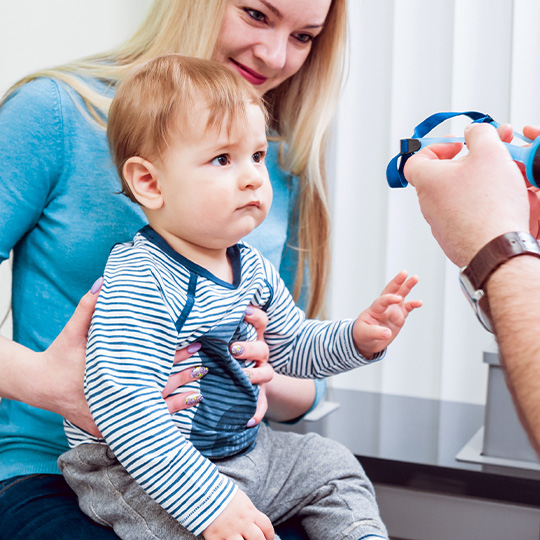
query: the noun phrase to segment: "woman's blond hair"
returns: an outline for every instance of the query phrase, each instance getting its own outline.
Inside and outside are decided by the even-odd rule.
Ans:
[[[286,246],[298,250],[299,261],[294,291],[295,299],[299,296],[306,266],[309,274],[310,288],[307,312],[310,317],[316,316],[323,307],[330,265],[329,233],[330,225],[324,159],[330,123],[336,108],[343,77],[346,39],[346,0],[332,0],[329,12],[322,31],[315,39],[309,56],[299,72],[265,95],[271,116],[270,126],[281,142],[280,163],[285,169],[300,178],[300,201],[295,217],[299,233],[298,246]],[[38,77],[50,77],[64,82],[81,96],[91,116],[100,124],[105,126],[111,99],[95,91],[84,79],[98,78],[116,86],[136,67],[154,57],[170,52],[206,59],[212,59],[228,0],[155,0],[147,17],[137,32],[128,40],[116,49],[55,68],[39,71],[22,79],[9,90],[4,99],[22,85]]]

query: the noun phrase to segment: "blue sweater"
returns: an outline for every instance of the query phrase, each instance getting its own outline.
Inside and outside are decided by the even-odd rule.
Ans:
[[[120,185],[110,158],[104,130],[93,124],[80,112],[84,107],[76,96],[76,104],[65,86],[49,79],[39,79],[22,87],[0,109],[0,261],[8,258],[10,251],[14,250],[12,297],[14,340],[36,351],[44,351],[61,331],[80,299],[103,272],[109,252],[115,243],[128,241],[147,222],[140,208],[119,193]],[[31,473],[59,473],[56,463],[57,457],[68,448],[61,417],[53,413],[31,407],[19,402],[2,399],[0,403],[0,479]],[[294,268],[294,250],[283,248],[292,230],[288,221],[296,198],[296,180],[278,169],[276,144],[271,144],[267,159],[275,199],[267,220],[247,238],[280,270],[287,285],[291,286],[294,276],[282,269]],[[95,87],[106,93],[105,85],[95,82]]]

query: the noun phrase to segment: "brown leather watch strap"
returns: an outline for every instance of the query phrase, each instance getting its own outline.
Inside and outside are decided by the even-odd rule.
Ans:
[[[509,232],[494,239],[484,246],[473,258],[467,267],[463,268],[463,273],[470,281],[475,290],[483,289],[486,282],[490,275],[500,266],[510,259],[520,255],[531,255],[540,257],[540,248],[537,241],[530,233],[522,232]]]

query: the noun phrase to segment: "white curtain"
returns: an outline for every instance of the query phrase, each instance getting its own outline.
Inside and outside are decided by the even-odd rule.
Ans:
[[[413,297],[424,300],[424,306],[411,314],[403,330],[381,363],[333,378],[332,386],[473,403],[485,402],[487,370],[482,361],[482,351],[495,349],[494,339],[481,328],[459,288],[457,268],[445,258],[421,216],[414,188],[392,190],[386,185],[385,171],[388,160],[399,151],[399,139],[411,136],[415,126],[433,112],[476,110],[490,114],[498,122],[511,122],[519,132],[525,124],[540,124],[540,103],[536,96],[540,87],[540,1],[529,0],[349,0],[351,40],[348,77],[336,122],[330,175],[333,215],[333,266],[329,310],[330,317],[353,317],[369,304],[392,276],[403,268],[421,278]],[[462,134],[465,121],[451,121],[437,129],[437,135]]]

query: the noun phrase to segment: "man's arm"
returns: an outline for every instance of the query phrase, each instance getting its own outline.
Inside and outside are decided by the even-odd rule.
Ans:
[[[533,445],[540,455],[540,327],[538,323],[540,319],[540,259],[532,256],[520,256],[509,261],[494,272],[487,285],[487,291],[493,322],[507,383],[522,422]]]

